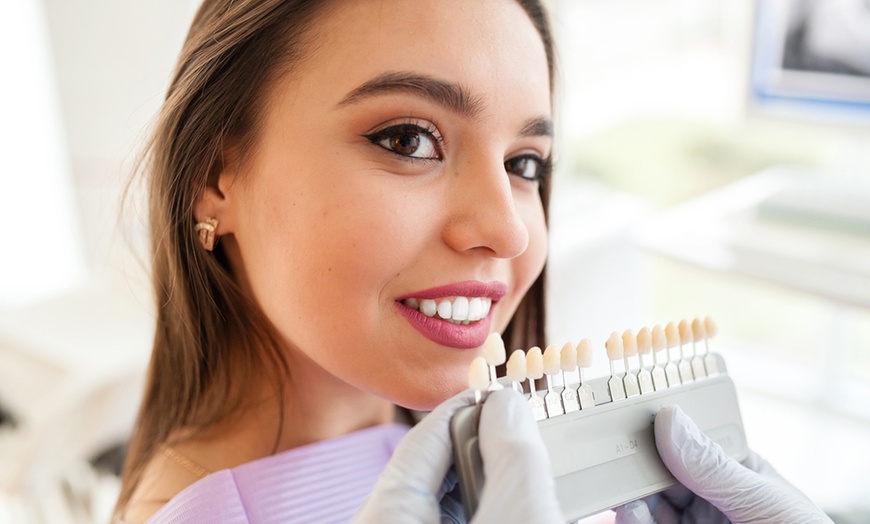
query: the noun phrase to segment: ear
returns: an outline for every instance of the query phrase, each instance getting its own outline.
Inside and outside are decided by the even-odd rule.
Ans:
[[[197,222],[202,222],[209,218],[217,219],[218,223],[216,233],[218,237],[235,232],[236,222],[235,196],[238,190],[236,185],[239,175],[237,156],[227,151],[223,156],[222,161],[216,165],[209,177],[206,186],[194,205],[194,216]]]

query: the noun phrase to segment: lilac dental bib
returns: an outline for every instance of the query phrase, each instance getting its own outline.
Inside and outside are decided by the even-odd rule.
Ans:
[[[176,496],[150,519],[148,523],[218,523],[222,524],[275,523],[348,523],[373,488],[398,443],[409,429],[406,425],[388,424],[365,429],[351,434],[301,447],[209,475],[190,486]]]

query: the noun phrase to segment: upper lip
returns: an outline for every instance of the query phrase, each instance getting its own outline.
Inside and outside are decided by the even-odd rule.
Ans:
[[[409,298],[426,299],[434,299],[458,296],[489,298],[496,302],[506,295],[507,291],[507,284],[498,281],[484,282],[473,280],[468,280],[435,287],[410,293],[397,298],[398,302]]]

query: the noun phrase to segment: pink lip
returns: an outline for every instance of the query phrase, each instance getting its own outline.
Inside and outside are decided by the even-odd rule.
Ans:
[[[505,296],[507,292],[507,285],[501,282],[495,281],[486,283],[478,281],[465,281],[436,287],[407,294],[397,298],[398,302],[409,298],[428,299],[433,299],[458,296],[475,297],[483,297],[490,298],[494,301],[499,300]]]
[[[415,329],[429,339],[441,345],[461,349],[468,349],[477,348],[483,345],[490,331],[492,309],[488,316],[478,321],[465,325],[453,324],[437,317],[429,317],[418,311],[404,305],[402,301],[408,298],[431,299],[460,296],[491,298],[494,303],[507,294],[507,286],[500,282],[493,282],[485,283],[477,281],[465,281],[420,291],[397,298],[396,303],[398,309]]]

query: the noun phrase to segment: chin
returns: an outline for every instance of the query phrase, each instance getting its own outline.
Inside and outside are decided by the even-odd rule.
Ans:
[[[398,405],[405,408],[417,411],[430,411],[446,400],[463,391],[467,388],[465,377],[461,380],[434,380],[430,382],[424,380],[412,385],[409,391],[401,392],[394,397],[393,402]]]

